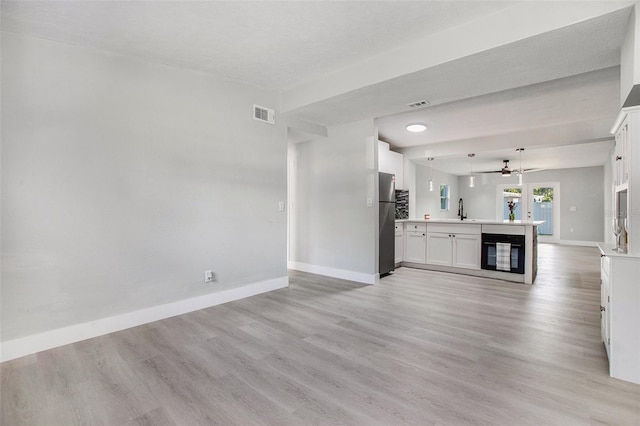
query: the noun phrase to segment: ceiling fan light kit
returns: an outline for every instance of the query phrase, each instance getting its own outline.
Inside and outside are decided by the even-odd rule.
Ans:
[[[501,171],[501,175],[504,177],[508,177],[511,176],[511,171],[508,166],[509,160],[503,160],[504,164],[504,166]]]

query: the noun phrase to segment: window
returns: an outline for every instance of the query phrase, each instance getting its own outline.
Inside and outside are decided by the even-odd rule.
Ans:
[[[440,210],[443,211],[448,211],[449,209],[449,185],[440,185]]]

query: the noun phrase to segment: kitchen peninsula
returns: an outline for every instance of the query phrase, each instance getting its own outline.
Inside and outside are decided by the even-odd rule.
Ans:
[[[469,219],[462,221],[458,219],[409,219],[396,221],[396,267],[401,266],[478,276],[528,284],[533,284],[537,271],[537,227],[545,221],[506,221],[475,219]]]

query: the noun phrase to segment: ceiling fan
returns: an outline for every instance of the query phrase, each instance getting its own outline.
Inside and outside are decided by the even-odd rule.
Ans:
[[[502,168],[498,170],[495,170],[483,172],[478,173],[500,173],[504,177],[508,177],[512,175],[512,174],[518,176],[518,175],[530,172],[535,172],[545,170],[541,168],[517,169],[512,170],[509,166],[509,159],[502,160],[504,164]],[[524,149],[522,148],[517,151],[523,151]]]
[[[501,175],[506,177],[511,176],[512,172],[515,173],[519,173],[519,170],[514,170],[512,171],[509,167],[509,161],[511,160],[502,160],[504,164],[502,168],[498,170],[493,170],[481,172],[477,172],[480,173],[501,173]]]

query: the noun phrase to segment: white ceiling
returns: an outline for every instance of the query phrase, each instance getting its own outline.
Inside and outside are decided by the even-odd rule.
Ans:
[[[357,90],[349,91],[341,95],[297,109],[295,113],[299,118],[328,125],[349,122],[371,116],[378,117],[409,111],[407,104],[420,100],[428,100],[432,106],[548,81],[615,66],[620,64],[620,49],[629,14],[629,9],[625,9],[553,31],[547,32],[433,66]],[[381,133],[385,136],[392,131],[393,119],[382,123]],[[397,139],[388,141],[397,147],[402,147],[413,143]],[[507,23],[505,31],[511,29]]]
[[[380,137],[418,161],[426,156],[436,156],[445,169],[456,174],[467,174],[467,153],[476,152],[475,171],[498,169],[503,158],[514,158],[516,147],[525,147],[526,168],[579,167],[603,163],[612,144],[609,130],[619,110],[619,78],[620,48],[630,11],[631,1],[522,2],[481,1],[207,1],[2,1],[1,30],[117,52],[155,62],[198,70],[272,90],[298,94],[315,85],[335,94],[285,110],[291,119],[328,126],[377,116]],[[445,36],[457,45],[475,44],[479,28],[486,28],[485,39],[499,38],[500,34],[523,31],[524,36],[410,72],[397,71],[377,83],[357,85],[358,75],[350,78],[352,85],[333,84],[337,75],[361,64],[377,63],[386,72],[390,67],[385,58],[430,37],[441,40]],[[428,123],[430,130],[417,136],[404,131],[405,124],[416,121]],[[588,9],[590,13],[552,29],[564,13],[577,15]],[[507,18],[525,15],[528,9],[551,19],[512,20]],[[410,111],[406,104],[425,98],[431,102],[430,107]],[[427,59],[434,51],[428,49],[418,53]],[[309,135],[296,132],[298,142]],[[498,21],[498,28],[483,24]],[[548,15],[544,15],[545,7],[554,8]]]
[[[616,66],[574,76],[465,99],[395,115],[383,117],[378,120],[379,132],[382,139],[389,141],[398,148],[489,136],[499,133],[508,133],[524,130],[534,131],[538,128],[569,123],[574,123],[603,118],[614,120],[619,107],[620,69]],[[429,130],[422,133],[406,132],[405,125],[416,122],[425,123]]]
[[[499,1],[409,2],[381,1],[2,1],[2,29],[63,42],[119,52],[151,61],[206,71],[268,89],[283,90],[394,47],[405,40],[434,33],[509,6],[512,2]]]
[[[619,67],[615,66],[570,77],[466,99],[378,119],[381,139],[396,143],[400,147],[417,147],[409,155],[417,158],[416,164],[428,164],[425,157],[436,157],[432,167],[456,175],[465,175],[470,173],[469,153],[474,153],[473,168],[474,172],[499,170],[503,159],[510,159],[512,168],[518,168],[520,156],[514,149],[524,147],[523,168],[548,169],[595,166],[605,163],[613,144],[610,131],[619,109]],[[424,133],[406,132],[405,125],[413,122],[426,123],[430,128]]]

